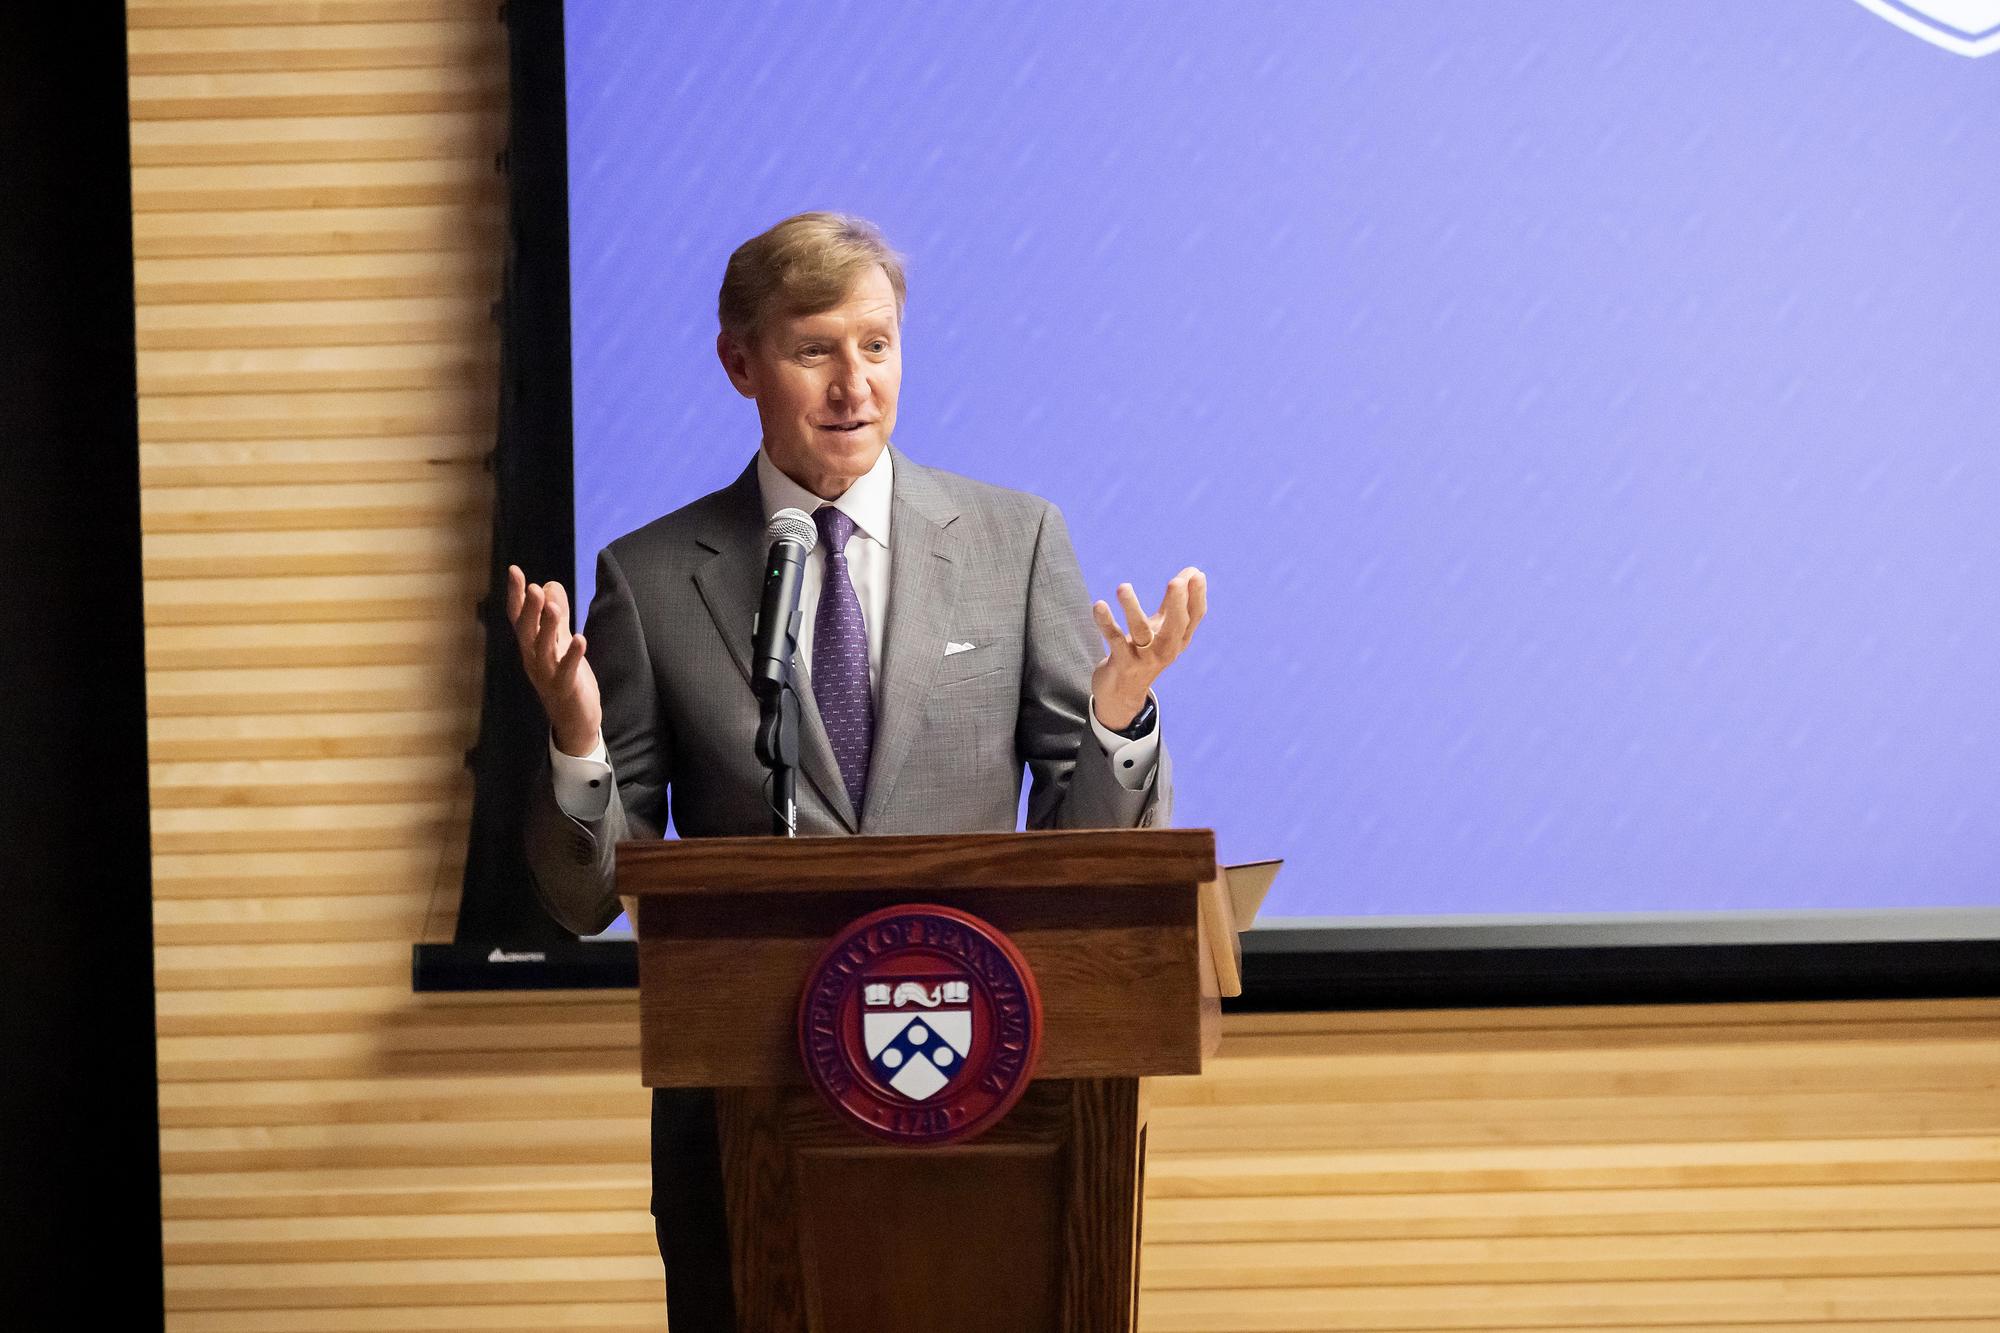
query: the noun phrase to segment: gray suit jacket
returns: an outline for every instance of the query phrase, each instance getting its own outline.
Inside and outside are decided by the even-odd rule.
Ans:
[[[1149,786],[1136,792],[1121,786],[1086,720],[1090,672],[1103,651],[1063,518],[1046,500],[918,465],[894,453],[891,582],[876,727],[864,810],[852,809],[801,663],[796,671],[803,705],[798,813],[801,836],[1005,830],[1016,828],[1024,764],[1031,777],[1029,827],[1128,827],[1166,824],[1171,812],[1171,764],[1163,743]],[[600,555],[588,620],[589,656],[604,699],[604,736],[616,781],[606,812],[597,821],[574,821],[557,806],[546,761],[532,791],[526,831],[529,862],[543,901],[557,920],[582,935],[602,930],[620,910],[611,886],[615,842],[661,837],[670,813],[680,836],[767,835],[772,825],[752,744],[759,708],[748,684],[749,653],[767,540],[754,460],[735,482],[612,542]],[[972,643],[975,648],[944,656],[946,641]]]

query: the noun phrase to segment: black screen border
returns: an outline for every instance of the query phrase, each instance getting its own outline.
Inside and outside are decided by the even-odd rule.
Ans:
[[[466,757],[474,777],[474,801],[459,917],[453,943],[415,945],[412,986],[420,991],[630,988],[637,982],[636,948],[630,940],[577,941],[541,908],[520,844],[527,785],[540,766],[546,731],[539,706],[521,670],[504,611],[505,566],[519,562],[532,578],[575,586],[566,86],[562,3],[507,4],[511,112],[507,148],[498,164],[507,177],[509,222],[504,291],[495,313],[503,328],[500,424],[492,461],[496,501],[487,592],[478,610],[487,635],[479,741]],[[1979,997],[2000,995],[2000,909],[1967,911],[1770,913],[1418,923],[1290,922],[1249,932],[1244,939],[1244,994],[1227,1006],[1240,1011],[1440,1008]]]

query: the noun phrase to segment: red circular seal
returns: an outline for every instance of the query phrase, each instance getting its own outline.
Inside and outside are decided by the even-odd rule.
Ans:
[[[799,1043],[808,1079],[838,1114],[875,1136],[905,1145],[937,1145],[965,1141],[987,1130],[1012,1108],[1032,1079],[1041,1033],[1041,1000],[1027,961],[1002,932],[966,912],[922,903],[884,909],[857,919],[832,940],[807,979],[798,1010]]]

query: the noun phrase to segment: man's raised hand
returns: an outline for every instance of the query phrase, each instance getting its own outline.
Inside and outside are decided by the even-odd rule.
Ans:
[[[1130,725],[1142,708],[1154,681],[1184,650],[1207,610],[1206,576],[1201,570],[1188,566],[1169,582],[1158,612],[1148,617],[1130,584],[1120,584],[1116,592],[1126,618],[1126,628],[1121,630],[1110,606],[1102,599],[1093,604],[1093,617],[1107,647],[1107,657],[1096,667],[1091,681],[1095,712],[1100,723],[1114,731]]]
[[[542,702],[557,747],[565,753],[584,757],[594,748],[602,725],[602,707],[597,681],[585,657],[587,646],[584,634],[570,634],[568,596],[559,581],[530,586],[519,566],[507,567],[507,613],[517,640],[526,673]]]

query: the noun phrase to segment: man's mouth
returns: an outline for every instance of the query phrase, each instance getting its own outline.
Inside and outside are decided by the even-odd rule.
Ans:
[[[822,430],[849,433],[857,430],[870,423],[857,421],[857,422],[822,424],[818,428]]]

